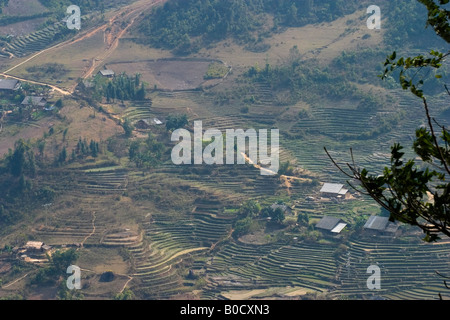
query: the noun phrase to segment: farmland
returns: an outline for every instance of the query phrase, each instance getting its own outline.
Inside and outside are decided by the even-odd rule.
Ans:
[[[8,160],[1,163],[0,174],[12,183],[1,183],[5,189],[0,198],[0,299],[19,295],[25,298],[58,299],[58,283],[36,286],[36,276],[50,261],[40,264],[26,263],[11,252],[29,241],[41,241],[62,252],[74,247],[79,254],[76,264],[81,268],[83,288],[79,291],[85,299],[113,299],[130,289],[137,299],[407,299],[437,299],[446,289],[436,271],[446,274],[450,266],[449,242],[444,239],[432,244],[424,243],[418,228],[401,225],[401,234],[372,236],[361,228],[369,216],[383,214],[382,209],[367,197],[350,190],[348,199],[322,197],[319,191],[324,182],[345,184],[345,180],[324,151],[325,146],[340,163],[351,161],[350,147],[359,166],[377,173],[389,164],[390,146],[397,141],[410,146],[415,129],[424,124],[421,102],[394,85],[381,83],[376,74],[385,57],[384,30],[367,30],[365,8],[319,23],[283,27],[272,31],[273,18],[268,20],[261,37],[265,50],[256,50],[231,37],[204,44],[196,51],[179,55],[176,51],[148,45],[138,27],[154,6],[164,6],[157,1],[115,1],[116,7],[106,8],[103,17],[91,12],[83,18],[87,28],[67,37],[54,37],[65,27],[62,22],[27,31],[5,44],[0,59],[1,73],[28,81],[51,85],[55,89],[35,84],[22,88],[27,95],[42,92],[53,107],[60,98],[62,106],[53,112],[35,111],[39,115],[21,121],[11,117],[18,112],[11,96],[3,96],[0,138],[0,155],[8,159],[19,139],[26,140],[36,159],[36,172],[19,178],[8,172]],[[204,129],[280,129],[280,164],[287,164],[286,174],[263,176],[254,165],[174,165],[169,156],[174,143],[164,123],[173,115],[186,115],[188,122],[185,126],[190,131],[194,121],[202,121]],[[100,94],[112,81],[97,74],[102,69],[114,70],[116,76],[124,73],[145,89],[145,99],[106,98]],[[348,224],[341,235],[331,236],[319,231],[314,225],[325,216],[339,217]],[[137,162],[130,154],[133,146],[147,156],[141,149],[151,138],[162,145],[159,156]],[[287,204],[291,210],[280,224],[260,214],[275,203]],[[381,290],[368,290],[367,267],[375,264],[381,268]],[[448,113],[443,94],[430,97],[434,113],[448,123]],[[289,74],[290,85],[299,85],[296,90],[276,87],[283,72],[298,63],[298,74]],[[354,67],[345,60],[367,52],[383,59]],[[258,203],[260,212],[246,216],[242,210],[250,203]],[[235,230],[249,216],[247,228],[242,235]],[[53,196],[47,201],[34,198],[45,191]],[[114,274],[113,281],[99,281],[108,272]],[[21,197],[14,197],[16,186],[23,186]],[[44,71],[51,67],[65,71],[55,74]],[[144,120],[150,123],[145,129],[137,126]],[[98,88],[89,88],[89,81],[98,82]],[[125,121],[134,125],[128,135]],[[336,87],[350,94],[332,93]],[[163,119],[163,124],[151,123],[152,119]],[[48,10],[36,5],[37,12]],[[297,218],[307,216],[306,222]]]

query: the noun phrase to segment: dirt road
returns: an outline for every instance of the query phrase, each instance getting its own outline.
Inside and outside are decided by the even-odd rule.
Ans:
[[[32,60],[36,57],[42,54],[68,45],[72,45],[78,42],[89,38],[101,31],[105,32],[106,29],[117,22],[131,17],[125,28],[121,29],[115,36],[109,38],[105,51],[96,57],[92,57],[92,66],[80,77],[85,79],[91,75],[97,66],[97,61],[103,60],[112,54],[117,47],[120,39],[133,24],[138,16],[143,12],[148,9],[159,4],[166,2],[167,0],[154,1],[150,3],[146,0],[141,0],[118,10],[116,14],[108,20],[108,22],[92,30],[88,30],[84,33],[79,34],[77,38],[68,40],[38,52],[25,60],[0,73],[1,76],[7,77],[30,83],[41,85],[46,85],[50,87],[54,90],[64,95],[71,95],[74,91],[77,84],[75,84],[68,90],[59,87],[48,83],[40,82],[17,77],[10,74],[10,72],[22,65]],[[109,37],[105,37],[106,40]]]

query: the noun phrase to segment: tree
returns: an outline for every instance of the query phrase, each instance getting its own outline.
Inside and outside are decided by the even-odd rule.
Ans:
[[[7,156],[7,167],[10,173],[15,176],[19,177],[25,173],[32,175],[36,174],[35,173],[36,167],[34,155],[33,151],[29,142],[24,141],[23,139],[19,139],[19,140],[15,142],[15,147],[14,151],[10,150]]]
[[[425,241],[436,241],[442,233],[450,238],[450,161],[450,134],[446,128],[430,115],[430,108],[427,98],[422,89],[424,84],[424,77],[418,78],[419,72],[425,70],[436,72],[436,79],[442,76],[438,72],[450,52],[442,53],[431,49],[429,56],[419,55],[414,57],[398,58],[395,51],[386,59],[384,72],[381,76],[382,80],[392,74],[398,74],[399,82],[404,90],[409,90],[418,98],[422,100],[427,126],[417,129],[413,149],[422,162],[418,165],[415,159],[404,159],[403,147],[397,143],[391,147],[391,154],[390,167],[385,167],[382,175],[369,174],[368,170],[360,168],[356,165],[351,151],[352,162],[347,164],[348,171],[344,170],[330,155],[326,149],[327,154],[340,171],[346,175],[358,185],[354,188],[371,197],[383,208],[389,212],[391,222],[396,220],[421,228],[425,234]],[[439,0],[438,4],[432,0],[417,0],[425,5],[428,11],[427,26],[431,26],[439,37],[450,44],[450,27],[449,23],[450,13],[444,7],[450,0]],[[444,85],[446,92],[450,97],[450,90]]]
[[[271,219],[271,221],[278,223],[280,223],[284,221],[285,217],[284,211],[280,208],[279,207],[274,210],[272,210],[272,214],[270,215]]]
[[[128,288],[126,288],[123,292],[119,293],[114,296],[114,300],[134,300],[135,298],[135,296],[133,292]]]
[[[299,213],[297,219],[297,223],[307,225],[309,225],[309,217],[307,213],[306,212],[304,213]]]
[[[55,104],[55,106],[59,109],[61,109],[63,107],[63,103],[62,99],[58,99]]]
[[[246,218],[236,221],[234,228],[233,234],[236,238],[245,234],[249,231],[252,224],[252,220],[251,217],[246,217]]]
[[[131,122],[127,117],[124,122],[122,124],[123,130],[124,128],[125,136],[127,137],[131,137],[132,133],[134,129],[134,128]]]
[[[157,141],[155,137],[149,132],[148,138],[144,140],[136,140],[132,142],[129,148],[129,159],[134,162],[138,168],[146,168],[148,169],[156,166],[162,162],[165,151],[165,148],[163,144]]]
[[[67,157],[67,152],[66,147],[63,147],[62,151],[59,153],[58,160],[56,160],[60,163],[64,163],[66,161]]]
[[[253,200],[249,200],[242,205],[239,210],[239,213],[246,217],[249,216],[255,216],[260,212],[261,208],[260,204],[257,202]]]
[[[181,128],[188,124],[188,118],[186,114],[178,114],[174,115],[169,115],[166,120],[166,129],[169,130],[175,130]]]

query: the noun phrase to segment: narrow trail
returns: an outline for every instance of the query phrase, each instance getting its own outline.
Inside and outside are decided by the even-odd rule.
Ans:
[[[221,242],[223,242],[231,238],[231,237],[233,233],[234,229],[231,229],[228,234],[225,238],[218,241],[212,244],[209,250],[209,251],[213,251],[217,245]]]
[[[124,275],[127,276],[129,278],[122,288],[119,293],[122,293],[126,288],[129,282],[133,280],[133,277],[132,277],[128,275]]]
[[[93,229],[91,233],[85,237],[83,241],[81,243],[81,247],[83,247],[85,242],[86,242],[88,238],[89,238],[95,233],[96,229],[95,223],[96,215],[95,211],[91,214],[93,215],[92,222]]]
[[[282,181],[282,185],[286,188],[289,195],[291,195],[292,180],[306,181],[310,180],[308,179],[295,176],[281,175],[280,176],[280,180]],[[256,168],[269,173],[272,175],[277,175],[278,173],[266,168],[262,167],[259,165],[253,162],[245,153],[241,152],[241,154],[248,163],[252,165]]]
[[[23,276],[11,282],[6,285],[2,286],[2,288],[6,288],[14,284],[23,279],[29,275],[29,273],[28,273]]]

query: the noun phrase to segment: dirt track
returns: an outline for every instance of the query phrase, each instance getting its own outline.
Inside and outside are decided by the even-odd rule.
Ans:
[[[73,45],[73,44],[91,37],[101,31],[105,31],[109,27],[120,20],[124,21],[126,18],[131,18],[124,29],[116,29],[116,34],[104,37],[108,44],[104,52],[96,57],[92,58],[92,63],[90,67],[81,77],[85,79],[91,75],[96,68],[98,60],[103,60],[113,53],[117,47],[120,39],[133,24],[136,18],[145,10],[159,4],[163,3],[168,0],[160,0],[149,3],[144,0],[138,2],[122,8],[106,23],[92,30],[89,30],[81,34],[75,39],[68,40],[51,47],[38,52],[32,55],[32,56],[1,73],[0,75],[26,82],[42,85],[47,85],[56,91],[65,95],[69,95],[73,93],[77,84],[74,84],[68,91],[54,85],[20,78],[10,74],[10,72],[25,63],[44,53],[52,50],[61,48],[68,45]]]

